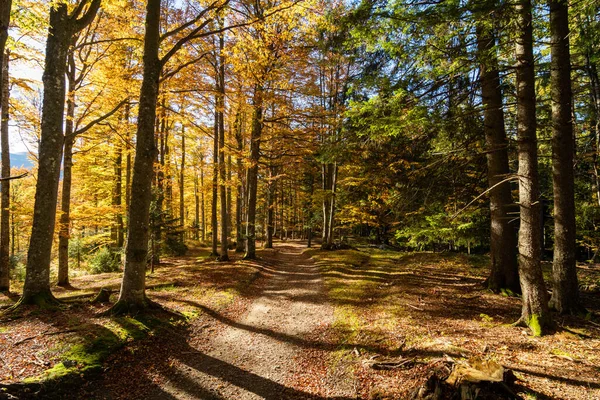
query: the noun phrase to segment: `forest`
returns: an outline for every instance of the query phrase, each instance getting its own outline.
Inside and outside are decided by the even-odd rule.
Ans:
[[[600,399],[600,4],[592,0],[146,0],[0,0],[0,399]]]

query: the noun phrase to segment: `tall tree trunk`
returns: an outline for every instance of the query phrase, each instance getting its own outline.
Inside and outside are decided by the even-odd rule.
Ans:
[[[505,130],[502,95],[496,51],[495,37],[492,29],[486,25],[490,21],[482,21],[477,24],[476,32],[477,36],[478,54],[480,60],[482,100],[484,111],[484,129],[486,142],[488,183],[489,187],[494,188],[490,192],[490,210],[491,222],[490,231],[491,235],[490,244],[491,271],[486,284],[492,291],[498,292],[505,288],[516,293],[520,292],[517,259],[517,240],[516,231],[509,223],[509,209],[513,202],[509,182],[500,183],[507,178],[510,173],[508,155],[508,142]]]
[[[119,140],[117,146],[115,161],[115,181],[113,203],[116,209],[115,223],[116,227],[116,239],[115,246],[120,249],[124,246],[124,225],[122,203],[123,205],[123,145],[122,140]],[[130,108],[130,104],[128,101],[125,105],[123,120],[124,126],[127,126],[129,121]]]
[[[250,165],[247,171],[248,199],[246,234],[246,248],[245,259],[256,259],[256,213],[258,185],[258,175],[260,152],[260,146],[263,124],[263,86],[257,85],[254,90],[253,109],[250,150]]]
[[[531,0],[519,0],[516,5],[518,31],[515,48],[516,58],[517,112],[517,129],[518,139],[520,224],[519,235],[519,271],[522,294],[522,313],[520,322],[529,326],[534,335],[542,335],[552,322],[548,311],[548,298],[541,267],[541,249],[542,237],[537,148],[536,125],[536,106],[533,50]]]
[[[183,242],[185,238],[185,220],[184,211],[185,203],[184,205],[185,175],[185,155],[186,151],[185,140],[185,129],[182,125],[181,140],[182,151],[180,168],[179,187],[180,196],[179,209],[179,215],[181,234],[181,241]]]
[[[200,206],[199,183],[199,179],[197,171],[195,171],[194,178],[194,189],[195,211],[195,215],[194,238],[195,240],[199,240],[200,213]]]
[[[225,74],[224,45],[224,34],[219,34],[218,79],[218,95],[219,131],[219,177],[220,197],[221,249],[219,259],[221,261],[229,261],[228,252],[228,231],[229,233],[228,222],[227,185],[227,173],[225,159],[225,130],[224,126],[225,98]]]
[[[236,157],[237,175],[237,181],[238,179],[236,194],[236,252],[240,253],[244,251],[245,247],[243,231],[243,207],[245,198],[244,195],[243,169],[242,160],[242,152],[244,147],[244,143],[242,133],[242,115],[238,112],[235,121],[235,136],[237,144],[237,149],[238,153]]]
[[[153,165],[156,153],[154,137],[154,125],[161,67],[158,55],[161,0],[147,0],[143,63],[143,78],[140,94],[136,146],[136,155],[134,163],[131,190],[131,202],[128,221],[128,233],[125,254],[125,263],[123,279],[119,299],[111,310],[112,314],[144,309],[148,304],[145,294],[145,279],[148,251],[149,229],[149,213],[152,194]]]
[[[1,182],[0,219],[0,292],[8,292],[10,289],[10,180],[4,180]],[[10,161],[9,134],[9,102],[10,98],[9,75],[9,53],[8,50],[1,61],[1,99],[0,103],[1,111],[0,135],[1,149],[1,178],[8,178],[11,172]]]
[[[93,0],[85,14],[80,16],[82,9],[76,7],[73,15],[69,15],[67,4],[55,4],[51,7],[49,29],[46,45],[43,81],[43,94],[41,132],[41,138],[39,146],[38,170],[32,227],[28,252],[25,283],[22,296],[15,308],[23,304],[36,304],[42,306],[57,302],[50,290],[50,270],[51,252],[55,226],[59,179],[64,137],[63,132],[65,93],[65,79],[68,48],[75,33],[86,27],[93,20],[100,5],[100,0]]]
[[[266,236],[265,248],[273,248],[274,218],[274,193],[276,189],[276,185],[274,180],[276,174],[274,166],[269,166],[268,170],[269,172],[269,176],[267,184],[267,203],[266,201],[267,209]]]
[[[337,180],[338,166],[336,161],[331,166],[331,179],[330,183],[331,185],[330,189],[331,193],[329,216],[328,227],[329,231],[327,235],[327,246],[331,249],[333,245],[334,233],[334,226],[335,204],[336,196]]]
[[[576,313],[584,310],[580,302],[578,282],[576,268],[576,232],[573,165],[574,149],[573,131],[571,111],[572,103],[570,52],[569,47],[569,38],[568,3],[564,0],[549,0],[551,37],[551,75],[553,171],[554,205],[555,236],[554,247],[553,278],[553,289],[551,301],[551,306],[561,313]]]
[[[329,213],[331,209],[330,204],[331,199],[329,190],[330,186],[331,178],[330,164],[322,164],[322,187],[324,194],[323,203],[322,205],[323,211],[322,248],[327,248],[329,241],[328,235],[330,231],[329,228],[329,221],[330,223]]]
[[[206,240],[206,215],[205,202],[204,179],[204,160],[203,155],[200,162],[200,184],[201,206],[201,237],[203,242],[207,241]]]
[[[218,204],[218,185],[219,167],[218,163],[219,151],[219,135],[220,131],[219,126],[219,121],[218,102],[219,104],[218,94],[215,97],[214,127],[213,150],[213,165],[212,188],[211,226],[212,232],[212,247],[211,256],[217,257],[219,256],[218,249],[218,214],[217,210]],[[216,91],[218,92],[218,78],[216,81]]]

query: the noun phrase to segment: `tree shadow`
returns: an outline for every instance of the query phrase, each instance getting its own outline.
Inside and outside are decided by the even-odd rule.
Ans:
[[[286,386],[282,384],[258,375],[218,359],[205,354],[190,347],[179,355],[179,360],[186,365],[198,372],[206,374],[230,383],[238,387],[253,393],[265,399],[273,400],[292,399],[303,399],[318,400],[323,399],[350,400],[355,397],[324,397],[316,395]],[[195,391],[199,385],[191,379],[187,377],[180,385],[189,389],[186,385],[190,384]],[[222,397],[213,397],[217,399],[222,399]]]

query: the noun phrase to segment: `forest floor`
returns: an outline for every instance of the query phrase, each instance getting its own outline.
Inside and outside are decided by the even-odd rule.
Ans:
[[[524,399],[600,399],[600,324],[595,320],[556,316],[557,332],[543,337],[531,337],[526,329],[511,326],[520,314],[520,299],[492,294],[482,287],[488,266],[484,257],[447,253],[405,253],[372,249],[325,251],[306,249],[302,242],[277,242],[275,250],[260,250],[257,262],[243,261],[235,254],[231,262],[219,263],[208,258],[206,249],[193,249],[187,256],[167,259],[148,278],[148,296],[179,315],[159,311],[146,315],[112,318],[96,316],[111,305],[80,301],[103,287],[119,289],[120,273],[74,277],[71,289],[55,289],[56,297],[72,299],[61,311],[26,310],[19,316],[4,317],[0,323],[0,386],[5,385],[9,392],[0,390],[0,397],[34,398],[38,389],[47,398],[95,399],[406,399],[438,368],[446,362],[458,363],[477,357],[498,362],[513,371],[518,381],[511,388]],[[600,267],[582,267],[580,271],[587,308],[597,315],[600,311]],[[44,386],[20,386],[19,382],[34,382],[41,377],[46,378]],[[0,303],[9,304],[17,297],[0,295]],[[84,379],[60,380],[80,376]]]

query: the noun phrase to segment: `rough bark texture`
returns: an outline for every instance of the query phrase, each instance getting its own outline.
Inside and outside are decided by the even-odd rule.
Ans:
[[[12,0],[0,0],[0,66],[4,66],[5,49],[8,36],[8,30],[10,23],[10,17],[12,5]],[[3,81],[0,76],[0,84],[4,85]],[[0,89],[0,93],[2,92],[3,86]],[[0,75],[4,72],[0,71]]]
[[[506,179],[510,173],[508,155],[508,142],[505,130],[502,96],[496,51],[494,32],[482,22],[478,24],[476,29],[478,50],[480,60],[482,101],[484,109],[484,127],[487,151],[488,182],[490,189],[490,210],[491,222],[490,231],[491,235],[490,244],[491,271],[487,283],[489,288],[495,292],[507,289],[515,293],[520,292],[517,259],[517,242],[516,229],[509,224],[509,209],[513,202],[509,182],[498,184]]]
[[[63,163],[63,175],[61,199],[61,209],[59,221],[59,241],[58,258],[59,262],[58,271],[58,286],[69,286],[69,262],[68,251],[70,236],[70,214],[73,158],[73,148],[75,139],[74,132],[75,103],[73,94],[75,89],[75,71],[73,53],[68,54],[70,65],[67,72],[68,84],[67,109],[67,116],[65,124],[65,133]]]
[[[561,313],[579,312],[583,310],[580,300],[576,267],[576,232],[573,165],[574,149],[573,130],[571,113],[572,99],[570,64],[568,10],[568,2],[559,0],[549,0],[550,24],[552,40],[551,49],[551,76],[553,172],[555,237],[554,246],[553,279],[553,289],[551,301],[551,306]]]
[[[236,190],[236,252],[244,252],[245,247],[243,231],[243,215],[244,195],[243,172],[243,168],[241,155],[244,147],[242,132],[242,120],[239,111],[235,120],[235,136],[237,144],[237,148],[238,154],[236,158],[236,162],[238,177],[238,182]]]
[[[74,35],[92,22],[100,5],[100,0],[93,0],[84,15],[79,16],[84,8],[76,7],[73,15],[69,15],[67,4],[55,4],[50,11],[50,19],[43,78],[43,94],[41,132],[41,138],[39,148],[39,163],[32,227],[28,252],[25,283],[22,296],[18,304],[33,304],[44,305],[55,300],[50,290],[50,271],[51,251],[55,226],[59,179],[64,137],[63,132],[65,96],[65,79],[68,48]]]
[[[186,150],[185,141],[185,130],[182,126],[181,141],[182,151],[180,168],[179,185],[179,220],[181,232],[181,241],[183,242],[185,239],[185,208],[184,204],[185,176],[185,154]]]
[[[225,96],[225,62],[223,54],[224,48],[224,36],[222,33],[219,37],[218,78],[218,96],[219,132],[219,173],[220,205],[220,212],[221,244],[219,261],[229,261],[228,252],[228,221],[227,188],[226,182],[227,180],[227,173],[225,159],[225,139],[224,118]]]
[[[516,58],[517,114],[519,177],[520,224],[519,235],[519,270],[522,293],[522,313],[520,322],[528,325],[536,336],[543,334],[550,324],[547,294],[540,263],[542,238],[541,223],[541,207],[539,191],[538,161],[537,157],[535,80],[534,71],[532,29],[531,4],[530,0],[519,0],[516,6],[518,29],[515,48]]]
[[[218,165],[219,143],[219,118],[220,116],[217,109],[215,109],[214,118],[215,116],[214,125],[213,152],[212,200],[211,207],[211,228],[212,232],[211,241],[212,247],[211,256],[218,256],[218,214],[217,210],[218,204],[218,179],[219,169]],[[215,106],[218,102],[218,96],[215,96]],[[216,89],[218,92],[218,87]]]
[[[258,85],[254,91],[253,112],[252,121],[249,165],[247,173],[248,196],[246,234],[246,248],[245,259],[252,259],[256,258],[256,215],[259,159],[260,157],[260,145],[263,123],[263,88]]]
[[[10,291],[10,180],[4,180],[1,182],[0,221],[0,291]],[[9,79],[9,54],[7,53],[2,60],[1,87],[1,122],[0,131],[1,153],[1,174],[2,178],[6,178],[10,176],[10,160],[9,137],[9,100],[10,96]]]
[[[157,150],[154,139],[154,123],[156,116],[156,109],[161,65],[158,57],[159,39],[160,11],[161,0],[148,0],[146,16],[143,63],[143,80],[140,95],[136,145],[136,156],[134,162],[131,189],[131,205],[129,210],[128,227],[128,233],[125,252],[125,265],[122,285],[119,298],[112,311],[116,313],[144,309],[148,304],[145,294],[145,276],[148,252],[149,226],[149,212],[152,193],[151,188],[153,176],[153,165]]]
[[[276,190],[276,186],[274,180],[275,174],[275,167],[269,165],[269,179],[267,183],[267,214],[266,231],[266,235],[265,248],[273,248],[274,221],[274,193]]]

